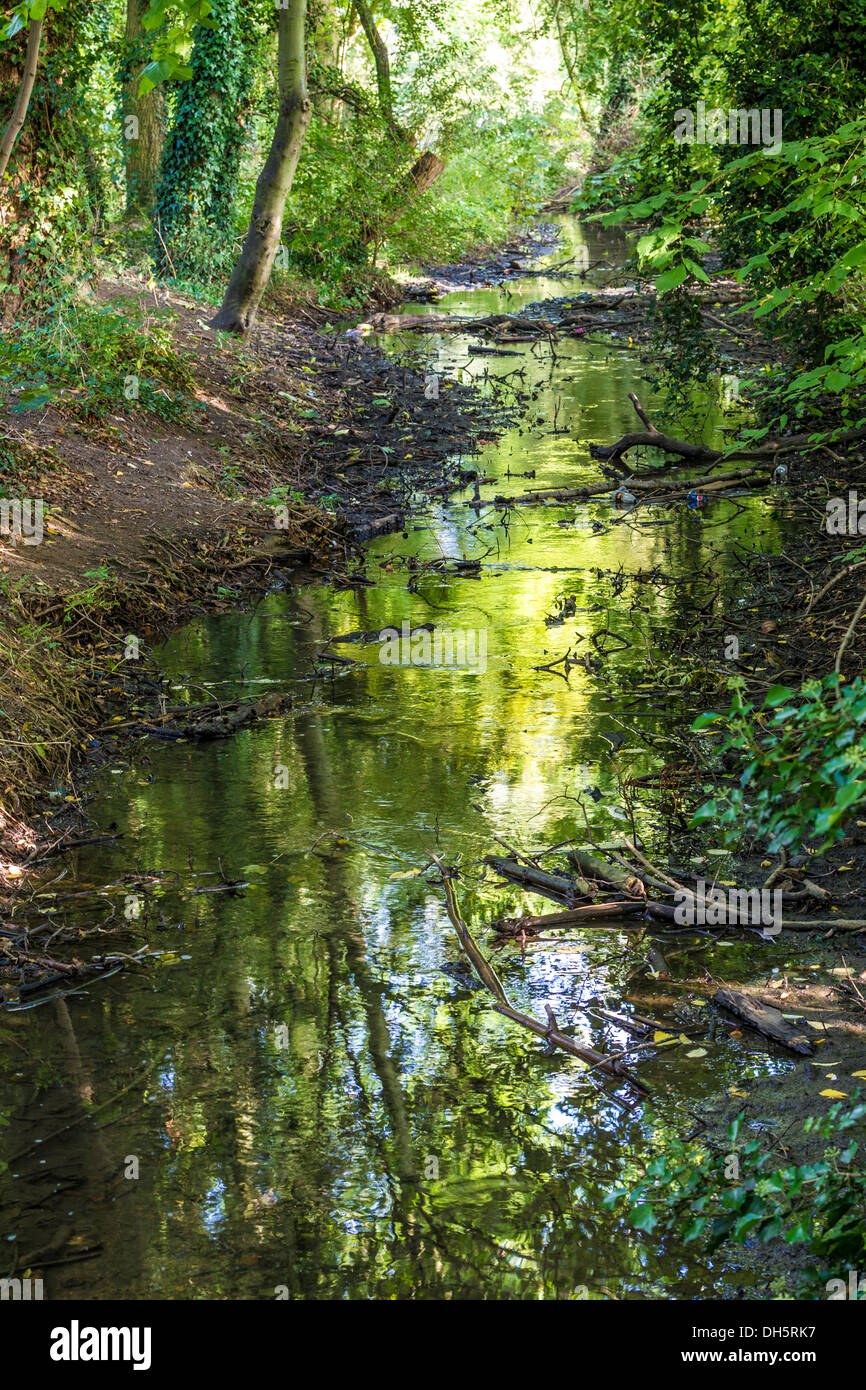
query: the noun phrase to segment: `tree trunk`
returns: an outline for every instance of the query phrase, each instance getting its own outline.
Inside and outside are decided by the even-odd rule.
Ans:
[[[378,30],[371,8],[362,0],[354,0],[354,7],[365,33],[375,64],[380,106],[384,120],[390,134],[397,144],[410,143],[409,134],[397,121],[394,115],[389,56],[387,47]]]
[[[341,14],[342,6],[338,7],[334,0],[319,0],[319,4],[310,13],[310,47],[317,69],[330,87],[338,74],[342,77],[342,61],[344,45],[348,23]],[[328,90],[320,90],[313,97],[313,103],[316,113],[327,121],[339,123],[342,109],[339,99]],[[353,11],[349,17],[353,24],[357,22]]]
[[[15,143],[25,121],[37,73],[39,51],[43,27],[43,18],[31,23],[28,39],[23,76],[11,117],[7,125],[0,143],[0,179],[5,174]]]
[[[311,116],[311,104],[307,94],[305,51],[306,0],[288,0],[287,8],[279,10],[279,86],[280,108],[270,151],[257,183],[250,225],[240,256],[230,279],[221,308],[211,322],[212,327],[240,334],[246,333],[252,325],[269,278],[280,242],[283,214]]]
[[[139,78],[147,60],[142,16],[148,5],[148,0],[127,0],[125,37],[126,58],[122,105],[127,215],[140,214],[147,218],[152,217],[155,201],[157,180],[164,139],[164,116],[165,102],[162,86],[156,86],[144,96],[138,96]]]
[[[404,186],[408,197],[410,198],[426,191],[440,178],[445,168],[444,161],[433,152],[428,150],[422,153],[416,160],[410,170]]]

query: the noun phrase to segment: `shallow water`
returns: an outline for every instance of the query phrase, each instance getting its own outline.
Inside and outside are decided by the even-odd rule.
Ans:
[[[715,702],[711,690],[662,698],[646,649],[693,621],[692,603],[737,574],[736,544],[776,548],[785,523],[774,501],[617,513],[609,501],[502,510],[465,490],[370,546],[367,570],[376,587],[306,586],[180,629],[157,654],[179,701],[293,690],[295,713],[209,745],[150,741],[100,774],[89,812],[102,828],[116,823],[123,839],[82,852],[53,892],[103,891],[105,913],[128,914],[130,934],[108,938],[106,949],[134,949],[145,941],[164,953],[147,971],[124,973],[37,1008],[0,1014],[2,1152],[2,1275],[39,1265],[49,1298],[273,1298],[278,1288],[297,1298],[733,1297],[751,1276],[637,1236],[599,1206],[605,1192],[635,1175],[655,1135],[688,1129],[693,1106],[744,1077],[789,1065],[747,1045],[707,1041],[701,1060],[663,1052],[640,1068],[660,1093],[652,1112],[491,1010],[485,995],[441,970],[460,958],[438,884],[422,876],[430,851],[461,867],[459,902],[486,949],[490,920],[553,905],[500,882],[480,861],[502,842],[536,848],[592,834],[599,845],[632,833],[617,777],[657,771],[696,711]],[[482,498],[597,478],[586,443],[608,443],[634,424],[627,393],[647,387],[637,354],[578,340],[521,346],[519,357],[469,358],[464,337],[413,339],[440,375],[524,372],[535,394],[522,421],[478,457]],[[621,1008],[636,955],[625,933],[585,931],[551,946],[505,947],[492,958],[514,1004],[541,1017],[548,1002],[577,1037],[611,1052],[627,1038],[577,1004]],[[403,625],[450,630],[474,657],[459,667],[385,663],[379,642],[329,646],[352,661],[330,680],[312,679],[316,655],[333,636]],[[497,312],[586,287],[552,273],[507,287],[448,295],[434,311]],[[554,267],[587,244],[589,259],[624,260],[624,243],[565,221]],[[422,566],[437,558],[481,560],[477,574],[436,573]],[[636,809],[636,828],[650,843],[665,830],[658,811]],[[91,898],[58,903],[90,925],[100,919]],[[542,667],[570,650],[589,661],[564,675]],[[677,588],[631,580],[658,570],[693,580]],[[226,875],[249,885],[236,893],[210,892]],[[393,334],[384,345],[400,352],[408,337]],[[720,421],[707,411],[707,438]]]

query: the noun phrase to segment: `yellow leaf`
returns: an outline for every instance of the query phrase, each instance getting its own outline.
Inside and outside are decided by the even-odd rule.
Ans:
[[[699,1058],[707,1055],[706,1049],[701,1048],[697,1048],[689,1051],[686,1055],[690,1058]]]
[[[866,1079],[866,1070],[861,1070],[863,1069],[852,1072],[851,1075],[856,1078]]]
[[[672,1039],[674,1035],[658,1030],[653,1034],[653,1042],[657,1043],[664,1041],[668,1041]]]
[[[837,1099],[847,1098],[848,1093],[830,1088],[821,1091],[820,1095],[828,1098]]]
[[[733,1097],[747,1098],[748,1094],[747,1092],[740,1090],[735,1087],[728,1087],[728,1094]]]

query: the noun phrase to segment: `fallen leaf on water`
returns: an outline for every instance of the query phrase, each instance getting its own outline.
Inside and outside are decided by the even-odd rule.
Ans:
[[[740,1090],[735,1087],[728,1087],[728,1094],[733,1097],[748,1098],[748,1093],[744,1091]]]
[[[690,1058],[699,1058],[707,1055],[706,1049],[702,1048],[697,1048],[689,1051],[686,1055]]]
[[[849,1093],[830,1088],[821,1091],[820,1095],[827,1098],[838,1099],[846,1098]]]

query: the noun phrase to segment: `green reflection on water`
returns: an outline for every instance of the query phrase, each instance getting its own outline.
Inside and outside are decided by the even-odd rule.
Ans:
[[[736,542],[776,547],[785,525],[771,504],[717,505],[703,518],[681,510],[622,517],[608,503],[519,508],[506,516],[468,491],[370,548],[371,589],[312,586],[186,626],[163,647],[160,660],[184,699],[294,689],[298,712],[208,745],[146,743],[137,762],[101,779],[93,817],[125,832],[115,846],[81,853],[68,891],[156,871],[133,935],[167,953],[145,976],[124,975],[30,1012],[0,1016],[5,1154],[15,1156],[0,1179],[8,1273],[42,1261],[50,1297],[272,1298],[282,1286],[295,1298],[719,1297],[747,1278],[629,1234],[598,1208],[602,1194],[638,1170],[654,1127],[680,1127],[684,1105],[773,1062],[709,1044],[706,1062],[647,1063],[646,1074],[667,1092],[657,1120],[615,1102],[575,1061],[543,1052],[476,993],[440,970],[458,958],[439,891],[417,875],[429,849],[464,863],[460,903],[484,941],[483,923],[543,902],[484,876],[479,862],[497,837],[535,846],[581,835],[586,825],[575,797],[593,786],[601,797],[584,800],[599,842],[626,829],[606,739],[622,715],[657,744],[620,755],[635,776],[658,767],[693,704],[636,696],[624,710],[590,669],[573,668],[568,679],[535,668],[570,650],[591,654],[620,638],[605,664],[617,675],[644,669],[644,640],[692,621],[689,588],[623,592],[606,572],[728,576]],[[609,441],[631,425],[628,391],[641,389],[640,366],[630,355],[579,342],[559,345],[555,362],[526,346],[519,361],[535,396],[524,422],[482,453],[483,497],[528,486],[574,485],[597,473],[586,444]],[[548,1001],[575,1034],[610,1050],[626,1039],[576,1008],[590,1000],[618,1007],[631,963],[624,935],[583,933],[524,959],[510,946],[495,961],[514,1003],[541,1015]],[[377,642],[332,648],[355,661],[331,682],[308,679],[328,638],[406,623],[485,634],[485,670],[386,666]],[[482,313],[582,287],[544,278],[512,289],[451,296],[444,306]],[[464,339],[442,338],[424,344],[439,371],[510,372],[518,359],[469,360]],[[481,559],[473,577],[429,573],[422,563],[440,557]],[[220,883],[222,873],[250,883],[240,894],[194,892]],[[622,260],[622,245],[595,239],[589,250]],[[581,231],[572,223],[557,261],[580,244]],[[120,884],[105,902],[122,914],[127,890]],[[53,1266],[52,1249],[90,1256]],[[642,811],[638,829],[653,834],[652,815]]]

